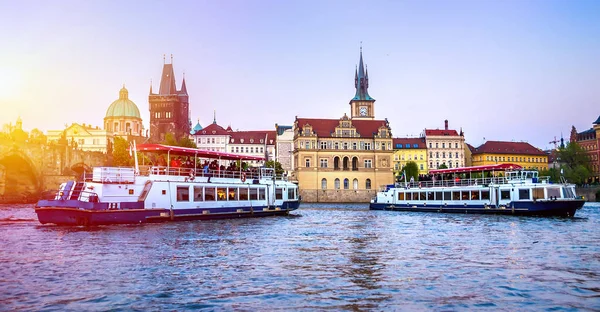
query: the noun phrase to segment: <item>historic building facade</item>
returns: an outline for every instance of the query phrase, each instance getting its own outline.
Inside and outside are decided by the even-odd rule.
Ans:
[[[287,126],[275,124],[275,130],[277,135],[276,139],[275,156],[275,160],[280,163],[287,176],[291,178],[292,180],[296,180],[295,176],[293,176],[294,166],[293,158],[294,142],[294,133],[293,126]]]
[[[171,57],[171,64],[164,64],[160,83],[159,91],[157,94],[153,93],[152,84],[150,88],[149,100],[150,120],[150,139],[154,142],[160,142],[164,140],[167,133],[172,133],[174,137],[178,140],[184,137],[188,137],[191,129],[191,123],[189,109],[189,97],[187,91],[185,77],[183,79],[180,91],[176,89],[175,76]]]
[[[425,129],[423,136],[425,137],[427,149],[429,170],[433,169],[437,169],[444,165],[449,168],[465,167],[465,143],[464,134],[461,129],[460,133],[454,130],[448,128],[448,120],[445,120],[445,125],[444,129]]]
[[[376,193],[380,186],[393,183],[393,151],[391,129],[387,120],[376,120],[374,113],[374,99],[368,95],[368,75],[363,64],[362,51],[361,49],[359,64],[355,77],[356,95],[350,100],[351,116],[345,115],[338,119],[296,118],[294,124],[294,149],[293,153],[294,175],[298,182],[303,201],[311,202],[368,202]]]
[[[412,161],[416,163],[419,170],[419,175],[424,175],[428,173],[428,169],[427,150],[425,142],[425,138],[393,138],[394,160],[394,176],[400,176],[403,169],[407,162]]]
[[[110,137],[107,131],[97,126],[93,126],[84,124],[73,123],[62,130],[47,130],[47,142],[59,142],[63,140],[83,151],[90,151],[106,153],[109,143]]]
[[[139,109],[135,103],[128,98],[128,91],[124,85],[119,92],[119,98],[113,102],[111,104],[108,108],[104,120],[104,128],[109,136],[117,137],[121,137],[129,141],[137,137],[138,138],[144,136],[144,130]]]
[[[527,169],[538,169],[536,170],[548,169],[548,154],[526,142],[487,141],[482,145],[474,149],[472,153],[472,162],[473,166],[500,164],[503,163],[513,163],[521,166]]]
[[[598,182],[600,175],[600,115],[593,123],[591,128],[582,132],[578,132],[574,126],[572,128],[570,137],[570,141],[578,143],[586,152],[589,162],[589,166],[592,172],[592,177]]]

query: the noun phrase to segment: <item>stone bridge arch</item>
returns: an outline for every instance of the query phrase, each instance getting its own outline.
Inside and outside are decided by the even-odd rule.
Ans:
[[[0,152],[0,198],[2,202],[28,202],[35,199],[42,189],[42,185],[40,169],[31,159],[26,153],[18,149],[9,149]]]

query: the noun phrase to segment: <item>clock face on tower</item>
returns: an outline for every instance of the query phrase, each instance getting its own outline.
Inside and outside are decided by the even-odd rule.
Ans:
[[[360,106],[359,112],[360,116],[366,116],[367,114],[367,107],[363,107],[365,106],[361,107]]]

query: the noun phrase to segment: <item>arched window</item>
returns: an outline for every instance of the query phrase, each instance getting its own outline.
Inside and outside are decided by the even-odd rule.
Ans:
[[[358,179],[355,178],[353,181],[353,189],[356,190],[358,189]]]
[[[336,178],[334,182],[335,189],[340,189],[340,182],[339,178]]]
[[[350,179],[346,178],[344,180],[344,189],[349,189],[349,180]]]
[[[321,186],[322,190],[326,190],[327,188],[327,181],[324,177],[321,182]]]
[[[352,160],[352,170],[354,171],[358,170],[358,157],[353,157]]]
[[[370,179],[366,179],[366,189],[371,189],[371,181]]]
[[[339,157],[335,156],[337,157],[334,157],[334,170],[339,170],[340,168],[340,161]]]
[[[344,157],[343,160],[343,170],[348,170],[349,168],[349,161],[348,157]]]

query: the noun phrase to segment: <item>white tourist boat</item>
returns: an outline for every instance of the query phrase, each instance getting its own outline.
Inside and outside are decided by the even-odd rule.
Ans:
[[[256,168],[250,171],[235,170],[207,170],[199,166],[197,159],[208,159],[222,161],[241,161],[265,160],[260,157],[154,144],[144,144],[137,147],[139,152],[157,153],[166,155],[168,164],[172,156],[194,158],[194,166],[189,168],[166,166],[137,166],[137,157],[135,168],[100,167],[93,168],[93,177],[77,181],[68,181],[62,184],[57,192],[37,203],[35,211],[41,224],[79,225],[127,224],[187,220],[201,220],[285,215],[299,207],[300,200],[297,185],[277,176],[273,168]]]
[[[584,205],[584,199],[576,195],[575,185],[564,182],[559,184],[550,183],[548,177],[539,177],[537,171],[524,170],[517,164],[499,164],[495,165],[433,170],[429,171],[434,176],[447,177],[427,181],[399,183],[387,186],[383,189],[371,200],[370,209],[375,210],[388,210],[457,213],[496,214],[535,216],[554,216],[573,217],[578,209]],[[486,173],[491,172],[492,177],[478,178],[472,178],[472,173]],[[457,178],[459,174],[469,175],[469,178]]]

